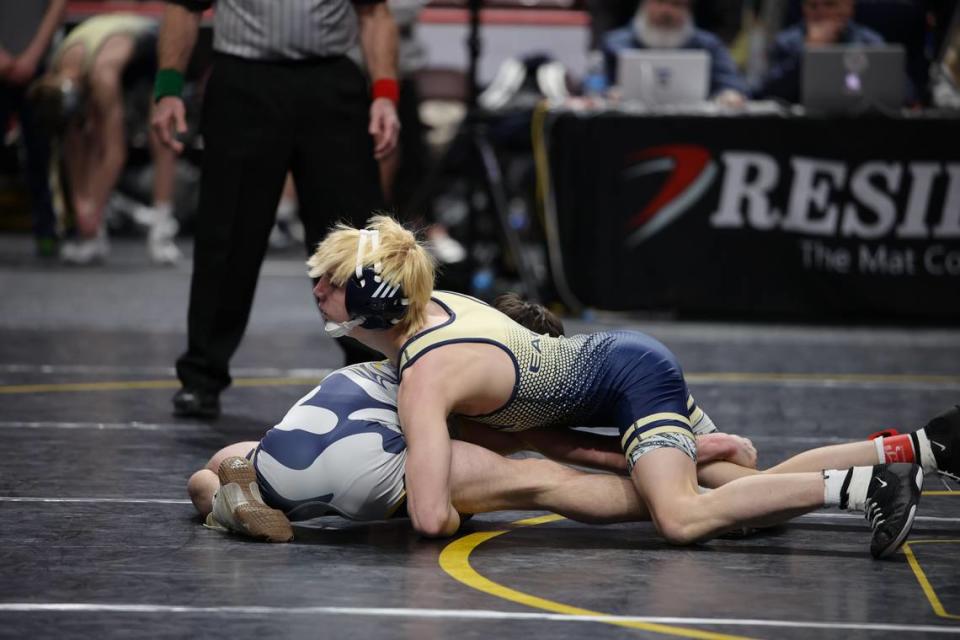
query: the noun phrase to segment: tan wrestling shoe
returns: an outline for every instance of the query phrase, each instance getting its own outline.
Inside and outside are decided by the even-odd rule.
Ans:
[[[290,522],[282,511],[270,508],[263,501],[257,483],[255,471],[249,461],[241,457],[235,456],[224,459],[217,470],[221,486],[214,497],[212,513],[208,517],[227,530],[271,542],[287,542],[293,539],[293,532]]]

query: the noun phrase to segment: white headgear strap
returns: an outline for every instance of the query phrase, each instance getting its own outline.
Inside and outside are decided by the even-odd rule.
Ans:
[[[368,253],[375,253],[379,248],[379,230],[361,229],[358,241],[355,270],[355,274],[358,279],[362,277],[364,265],[363,258]],[[382,266],[380,262],[376,262],[373,267],[375,273],[379,276]],[[369,252],[365,251],[365,244],[369,243],[370,247]]]

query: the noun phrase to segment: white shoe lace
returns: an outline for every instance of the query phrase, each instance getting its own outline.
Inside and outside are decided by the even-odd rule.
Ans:
[[[866,499],[865,518],[870,524],[872,530],[876,531],[880,526],[886,522],[882,509],[879,504],[871,498]]]

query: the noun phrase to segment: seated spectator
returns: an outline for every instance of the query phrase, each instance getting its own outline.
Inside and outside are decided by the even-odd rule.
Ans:
[[[52,135],[54,144],[53,170],[63,188],[60,197],[66,217],[72,217],[75,235],[61,243],[60,256],[65,263],[84,264],[101,261],[107,256],[108,248],[104,216],[106,205],[126,160],[123,93],[123,79],[140,71],[152,72],[155,62],[156,25],[153,20],[130,14],[104,14],[88,19],[73,30],[54,51],[47,73],[33,85],[29,93],[38,119]],[[153,262],[171,264],[179,260],[181,254],[173,242],[178,226],[172,212],[175,155],[151,135],[151,150],[155,167],[154,198],[153,207],[144,207],[134,217],[148,228],[148,252]]]
[[[711,0],[713,1],[696,3],[693,8],[694,22],[702,29],[715,34],[729,47],[740,33],[745,1],[741,0]],[[585,5],[591,21],[590,45],[591,49],[598,49],[604,33],[628,24],[634,16],[641,0],[585,0]]]
[[[714,100],[732,106],[740,106],[744,101],[748,86],[738,72],[726,47],[715,35],[696,28],[692,14],[692,0],[643,0],[629,25],[609,32],[603,37],[602,44],[608,83],[613,83],[617,76],[618,55],[623,51],[631,49],[670,49],[703,50],[709,54],[711,62],[709,94]]]
[[[803,18],[801,22],[780,32],[776,37],[771,48],[768,70],[754,94],[759,98],[778,98],[791,103],[800,103],[801,68],[804,51],[809,47],[843,44],[877,45],[885,43],[881,35],[870,29],[853,21],[854,0],[803,0],[802,8]]]
[[[934,106],[945,108],[960,109],[960,9],[954,14],[953,22],[946,35],[941,58],[933,69],[932,95]]]

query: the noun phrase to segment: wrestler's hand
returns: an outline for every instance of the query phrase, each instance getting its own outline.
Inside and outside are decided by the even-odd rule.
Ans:
[[[182,152],[184,147],[183,143],[176,139],[176,134],[186,134],[187,128],[184,103],[181,98],[174,96],[165,96],[155,103],[151,118],[151,127],[161,143],[171,149],[178,154]]]
[[[369,132],[374,141],[374,157],[379,160],[389,155],[396,149],[400,128],[400,124],[394,103],[389,98],[377,98],[372,103],[370,109],[370,117]]]
[[[731,434],[717,432],[698,436],[696,438],[698,458],[696,463],[703,464],[719,460],[724,460],[745,467],[755,469],[757,464],[757,452],[751,441],[747,438]]]

